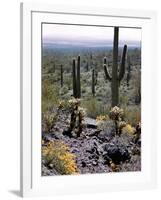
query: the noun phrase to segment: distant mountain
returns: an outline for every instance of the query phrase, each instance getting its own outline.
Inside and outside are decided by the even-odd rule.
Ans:
[[[71,49],[75,48],[74,49],[78,48],[80,49],[84,48],[82,49],[95,48],[112,48],[113,46],[113,45],[112,41],[100,42],[101,43],[97,42],[89,42],[91,43],[85,42],[68,42],[62,41],[58,42],[59,41],[55,42],[47,42],[43,43],[43,48],[56,49]],[[138,48],[140,47],[140,43],[136,42],[126,41],[127,42],[121,41],[120,42],[119,46],[122,47],[123,47],[124,44],[127,44],[128,46],[129,47]]]

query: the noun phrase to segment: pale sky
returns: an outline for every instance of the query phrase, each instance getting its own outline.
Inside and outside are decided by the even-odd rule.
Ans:
[[[65,44],[76,43],[82,45],[87,44],[87,43],[91,45],[101,45],[109,43],[114,40],[113,39],[114,29],[113,27],[103,27],[87,26],[67,25],[46,24],[43,24],[42,34],[43,38],[43,43],[56,43]],[[119,39],[120,43],[140,44],[141,40],[141,29],[133,28],[119,28]]]

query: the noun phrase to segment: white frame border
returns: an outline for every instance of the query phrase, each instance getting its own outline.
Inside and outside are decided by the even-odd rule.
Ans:
[[[70,189],[62,191],[58,187],[58,191],[54,191],[50,188],[48,189],[40,187],[33,187],[33,181],[31,177],[33,177],[33,171],[31,166],[33,165],[32,157],[33,151],[32,138],[33,125],[32,116],[32,89],[33,91],[32,78],[32,53],[33,49],[31,45],[32,41],[32,33],[31,26],[33,22],[32,15],[33,12],[39,13],[41,12],[63,14],[81,15],[84,16],[107,17],[136,19],[140,19],[147,20],[150,22],[147,26],[152,29],[151,33],[151,39],[150,44],[151,50],[149,51],[150,61],[153,59],[153,66],[156,66],[156,58],[155,54],[156,44],[156,36],[154,32],[156,29],[156,13],[151,11],[120,10],[116,9],[110,9],[99,7],[100,8],[77,7],[73,7],[65,5],[58,5],[30,4],[26,3],[21,5],[21,182],[20,180],[21,194],[23,196],[32,196],[62,194],[74,194],[91,192],[103,192],[117,190],[138,189],[153,188],[156,184],[156,156],[153,155],[156,153],[156,136],[150,137],[152,139],[149,150],[151,163],[150,164],[149,175],[148,179],[143,180],[139,182],[135,181],[131,183],[127,183],[120,185],[116,183],[115,185],[104,184],[96,191],[94,187],[98,187],[97,183],[93,184],[94,178],[92,177],[98,178],[103,175],[88,175],[88,180],[90,176],[92,186],[88,185],[87,189],[83,188],[82,189],[67,191]],[[151,79],[150,83],[152,83],[150,88],[152,97],[156,97],[155,87],[156,79],[154,84]],[[61,184],[65,181],[64,177],[52,177]],[[84,181],[82,175],[78,177],[72,175],[71,178],[74,182],[78,179]],[[149,117],[148,122],[152,123],[153,133],[156,133],[156,129]],[[154,69],[149,71],[154,75],[152,76],[157,76]],[[153,117],[155,112],[152,109],[149,111]],[[116,174],[112,174],[116,179],[121,178]],[[129,174],[129,181],[134,175]],[[150,99],[147,105],[152,105]],[[143,90],[143,95],[147,95],[146,94]]]

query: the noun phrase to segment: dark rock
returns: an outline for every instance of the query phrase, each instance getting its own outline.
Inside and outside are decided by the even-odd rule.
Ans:
[[[83,160],[82,163],[81,163],[83,168],[86,167],[86,164]]]
[[[101,131],[98,135],[98,139],[104,142],[106,141],[106,142],[111,140],[113,136],[114,138],[115,134],[115,130],[107,129],[103,131]]]
[[[109,158],[116,164],[120,164],[118,163],[123,162],[130,159],[130,155],[128,150],[127,147],[122,144],[116,143],[108,143],[110,144],[106,144],[104,147],[104,151],[108,153],[106,154],[104,154],[104,159],[107,160],[105,159],[109,160]]]
[[[62,134],[67,136],[71,138],[72,137],[72,133],[70,129],[65,129]]]
[[[141,146],[141,139],[137,139],[139,140],[136,142],[136,146],[137,144],[140,148]]]
[[[79,151],[79,149],[78,148],[74,148],[72,149],[71,147],[71,152],[74,153],[78,153]]]

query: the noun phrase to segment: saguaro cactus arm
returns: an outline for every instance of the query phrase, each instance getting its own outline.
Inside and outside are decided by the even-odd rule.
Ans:
[[[111,81],[112,79],[112,77],[110,75],[106,65],[104,63],[104,69],[105,75],[105,79]]]
[[[127,45],[124,45],[122,56],[121,61],[119,73],[119,80],[120,82],[123,78],[125,73],[125,63],[126,59]]]
[[[104,57],[104,61],[103,68],[104,66],[105,79],[111,81],[112,79],[112,77],[111,77],[107,68],[107,61],[106,57]]]

